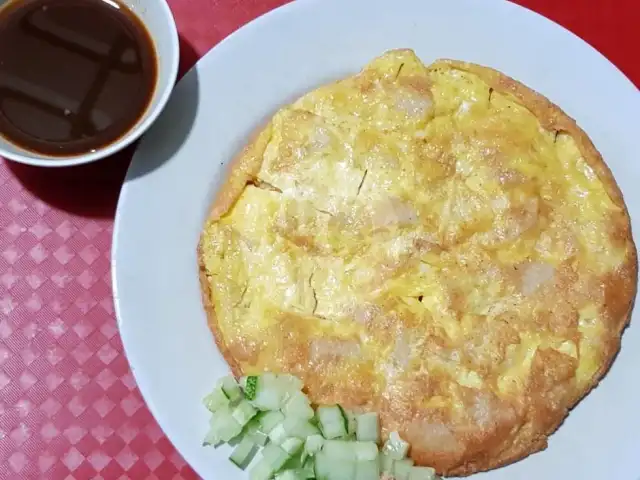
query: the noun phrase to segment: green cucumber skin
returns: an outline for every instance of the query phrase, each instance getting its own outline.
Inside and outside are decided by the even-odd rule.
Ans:
[[[246,378],[246,383],[244,392],[246,399],[251,401],[255,399],[257,388],[258,380],[258,376],[250,376]]]
[[[348,435],[349,431],[349,423],[348,416],[346,412],[341,405],[338,404],[337,406],[339,409],[342,415],[344,423],[344,428]]]
[[[319,406],[316,413],[323,436],[328,439],[335,439],[345,437],[347,434],[348,423],[344,411],[340,405]],[[333,427],[330,432],[328,427]]]

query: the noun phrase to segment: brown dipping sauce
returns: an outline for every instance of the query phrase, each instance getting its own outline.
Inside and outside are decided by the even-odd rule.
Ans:
[[[0,10],[0,134],[12,143],[27,150],[50,156],[71,156],[91,152],[114,142],[130,130],[144,113],[153,95],[157,78],[157,61],[152,39],[141,21],[124,5],[113,0],[13,0]]]

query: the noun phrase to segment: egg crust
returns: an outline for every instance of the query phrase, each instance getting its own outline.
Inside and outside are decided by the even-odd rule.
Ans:
[[[232,163],[227,181],[217,196],[201,236],[198,252],[204,306],[218,347],[236,376],[268,371],[293,373],[304,380],[309,397],[317,404],[339,403],[354,410],[379,412],[384,437],[395,430],[411,443],[410,455],[418,465],[431,465],[442,475],[466,475],[511,463],[546,447],[548,436],[559,427],[571,408],[604,376],[619,349],[621,334],[629,319],[637,284],[637,259],[627,209],[615,180],[587,135],[559,107],[520,83],[493,69],[460,61],[440,60],[426,67],[411,50],[393,50],[372,61],[359,74],[314,90],[276,113]]]

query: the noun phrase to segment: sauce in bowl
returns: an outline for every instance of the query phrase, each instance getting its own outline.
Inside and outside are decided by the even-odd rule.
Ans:
[[[56,157],[79,155],[97,150],[116,141],[134,127],[149,105],[156,85],[158,68],[154,44],[147,30],[137,16],[124,5],[114,0],[13,0],[0,10],[0,134],[19,147],[40,154]]]

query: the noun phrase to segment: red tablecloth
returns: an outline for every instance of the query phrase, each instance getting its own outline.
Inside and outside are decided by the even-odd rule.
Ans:
[[[117,197],[131,152],[127,152],[97,165],[54,171],[26,167],[0,160],[0,479],[171,479],[196,478],[193,472],[166,439],[143,403],[124,356],[114,317],[109,276],[111,229]],[[518,0],[522,4],[561,23],[593,44],[640,86],[640,0]],[[221,39],[251,19],[284,2],[280,0],[169,0],[181,34],[182,73]]]

